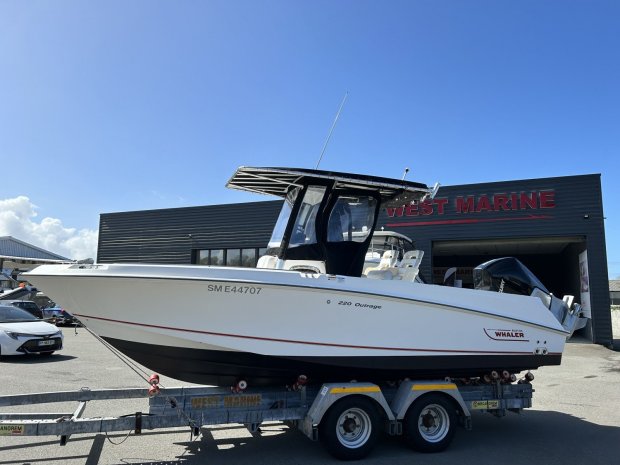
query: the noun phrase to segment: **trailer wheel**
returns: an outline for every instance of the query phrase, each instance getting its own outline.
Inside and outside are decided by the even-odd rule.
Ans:
[[[405,417],[403,427],[403,433],[406,443],[413,449],[420,452],[429,453],[438,452],[447,448],[454,436],[456,425],[455,405],[443,395],[431,393],[421,397],[412,404]]]
[[[378,438],[379,428],[379,415],[371,399],[359,397],[346,397],[334,404],[326,413],[319,426],[319,433],[321,442],[331,455],[341,460],[358,460],[367,456],[373,449]]]

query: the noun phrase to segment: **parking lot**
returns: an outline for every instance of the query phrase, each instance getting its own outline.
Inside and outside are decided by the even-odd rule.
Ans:
[[[482,413],[474,414],[472,432],[459,428],[452,444],[447,451],[433,455],[424,455],[408,450],[398,438],[385,436],[365,463],[390,464],[423,463],[427,465],[451,463],[503,464],[543,463],[547,465],[562,464],[611,464],[620,461],[620,353],[593,344],[569,343],[561,367],[548,367],[535,371],[533,408],[520,415],[511,414],[501,419]],[[242,463],[263,464],[304,464],[337,463],[319,444],[311,442],[299,432],[280,424],[269,424],[254,436],[239,425],[204,428],[201,436],[192,440],[188,428],[144,432],[141,436],[123,433],[72,436],[66,446],[60,447],[57,437],[18,437],[0,436],[0,465],[11,464],[227,464]],[[50,357],[21,357],[3,358],[0,362],[0,395],[42,391],[134,387],[149,386],[83,329],[65,328],[65,349]],[[147,399],[93,403],[87,406],[84,415],[90,417],[128,414],[149,409]],[[0,409],[5,412],[74,411],[76,404],[22,406]],[[162,386],[169,387],[182,385],[178,381],[162,378]]]

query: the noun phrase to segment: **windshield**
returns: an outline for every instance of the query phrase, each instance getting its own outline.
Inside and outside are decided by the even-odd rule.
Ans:
[[[271,238],[268,244],[268,249],[281,247],[283,238],[296,198],[301,188],[295,188],[288,193],[281,210],[273,230]]]
[[[316,227],[316,218],[320,205],[325,193],[326,188],[323,186],[311,186],[307,188],[294,225],[289,243],[289,248],[293,248],[298,246],[314,244],[317,242]]]
[[[373,258],[378,260],[382,257],[384,252],[391,250],[396,252],[397,260],[402,260],[405,253],[415,249],[413,243],[401,237],[380,235],[372,238],[371,244],[367,253],[367,259]]]
[[[38,321],[40,320],[28,312],[19,308],[15,307],[4,306],[0,306],[0,323],[7,323],[19,321]]]
[[[16,304],[15,305],[15,306],[19,306],[21,308],[29,310],[39,310],[38,306],[33,302],[27,302],[23,301]]]
[[[368,196],[356,196],[340,195],[332,209],[328,222],[327,238],[328,242],[364,242],[372,230],[374,223],[377,201],[374,197]]]

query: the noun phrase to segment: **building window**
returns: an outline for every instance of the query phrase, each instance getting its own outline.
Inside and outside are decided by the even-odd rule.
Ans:
[[[226,252],[226,266],[237,267],[241,266],[241,250],[239,249],[227,249]]]
[[[257,249],[253,248],[251,249],[241,249],[241,266],[246,267],[255,267],[257,260]]]
[[[199,250],[197,255],[198,259],[197,263],[201,265],[209,265],[209,250]]]
[[[267,248],[262,247],[260,248],[226,249],[204,249],[195,251],[194,259],[196,264],[203,265],[219,266],[246,267],[252,268],[256,267],[257,262],[260,257],[266,254]]]
[[[200,264],[203,265],[224,266],[224,249],[213,249],[209,250],[200,250]],[[206,260],[202,258],[206,256]]]

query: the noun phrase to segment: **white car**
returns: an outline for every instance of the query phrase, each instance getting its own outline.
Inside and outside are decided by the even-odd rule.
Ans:
[[[21,308],[10,306],[0,304],[0,356],[12,355],[35,354],[49,355],[58,350],[62,349],[63,343],[63,333],[56,326],[37,318]]]

